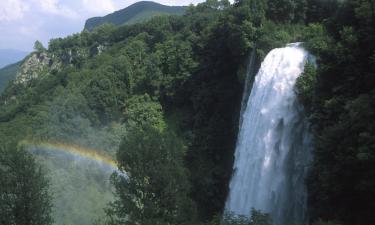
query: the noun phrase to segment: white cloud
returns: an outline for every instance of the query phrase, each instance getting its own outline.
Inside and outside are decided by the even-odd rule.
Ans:
[[[25,11],[29,10],[27,4],[24,4],[22,0],[2,0],[0,7],[0,22],[5,21],[12,21],[22,19],[24,15]]]
[[[69,18],[75,19],[79,17],[78,13],[73,10],[69,7],[60,3],[59,0],[32,0],[34,7],[37,7],[38,10],[40,10],[45,13],[57,15]]]
[[[45,0],[41,1],[35,0],[33,1],[40,6],[42,10],[51,13],[58,13],[59,11],[58,1],[56,0]]]
[[[112,0],[83,0],[84,9],[88,11],[90,13],[107,13],[115,11],[115,9],[116,9]]]
[[[16,33],[19,33],[21,36],[26,37],[30,37],[38,39],[37,38],[37,37],[42,35],[43,31],[42,32],[43,24],[42,22],[36,22],[32,24],[25,24],[17,26],[16,30],[15,28]]]

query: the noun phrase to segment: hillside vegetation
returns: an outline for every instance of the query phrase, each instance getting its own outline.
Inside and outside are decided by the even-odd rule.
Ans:
[[[15,79],[17,71],[19,67],[20,63],[16,63],[16,64],[9,65],[1,69],[0,70],[0,93],[4,92],[3,91],[9,83],[11,81]]]
[[[150,1],[140,1],[123,9],[107,15],[103,17],[94,17],[87,20],[85,24],[85,28],[91,31],[96,27],[105,23],[108,23],[116,25],[131,24],[144,21],[158,15],[166,15],[171,14],[182,15],[185,11],[187,7],[181,6],[167,6],[157,3]]]
[[[346,225],[374,225],[375,172],[374,87],[375,52],[374,43],[375,14],[371,1],[265,0],[238,0],[231,6],[227,0],[209,0],[204,3],[188,7],[184,16],[158,16],[144,22],[131,25],[115,26],[107,24],[61,39],[52,39],[47,49],[39,49],[30,55],[28,59],[41,62],[26,68],[0,97],[0,142],[3,148],[12,150],[24,139],[34,142],[57,141],[91,148],[116,158],[121,171],[127,171],[130,179],[115,173],[110,178],[116,193],[113,198],[107,197],[95,199],[98,193],[109,190],[97,170],[87,165],[82,174],[74,174],[74,164],[55,162],[42,154],[42,159],[52,164],[49,168],[59,168],[60,164],[67,165],[66,172],[57,173],[53,176],[64,181],[62,192],[81,187],[87,195],[71,196],[58,203],[64,216],[58,224],[87,224],[96,219],[95,224],[138,224],[142,225],[169,224],[224,224],[221,219],[232,170],[245,68],[249,53],[256,45],[257,65],[270,50],[290,42],[303,41],[305,45],[317,58],[318,69],[310,65],[299,80],[296,90],[310,117],[316,141],[314,160],[308,182],[311,223],[332,224],[336,223]],[[260,212],[254,212],[252,220],[228,221],[232,224],[269,224],[269,218]],[[11,184],[14,176],[4,172],[2,178]],[[13,224],[14,216],[2,217],[5,224]],[[105,207],[105,211],[90,210],[99,203]],[[3,158],[12,157],[11,151],[4,151]],[[65,180],[67,174],[73,174],[71,184]],[[69,203],[74,204],[71,211],[63,207]],[[17,210],[12,208],[7,215],[16,215]],[[19,146],[19,155],[28,154]],[[36,207],[45,207],[44,203],[35,203]],[[0,196],[9,196],[0,189]],[[23,171],[14,170],[15,177]],[[104,201],[112,201],[108,206]]]

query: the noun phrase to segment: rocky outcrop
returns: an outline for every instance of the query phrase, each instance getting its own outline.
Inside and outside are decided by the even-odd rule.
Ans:
[[[106,44],[99,45],[99,44],[92,47],[91,49],[87,48],[69,48],[62,50],[53,52],[47,51],[40,51],[31,53],[21,64],[17,72],[14,84],[26,84],[32,80],[40,78],[48,75],[52,73],[52,71],[61,71],[63,67],[74,65],[72,64],[78,65],[83,62],[86,58],[95,56],[100,54],[107,49]]]
[[[15,81],[16,84],[25,84],[31,81],[32,80],[48,74],[52,71],[55,70],[59,70],[60,67],[61,69],[61,63],[59,59],[53,56],[46,52],[34,52],[29,55],[24,61],[21,65],[17,73]]]

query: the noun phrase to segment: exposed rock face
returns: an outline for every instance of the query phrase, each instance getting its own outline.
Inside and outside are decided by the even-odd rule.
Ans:
[[[99,55],[107,49],[107,45],[106,43],[103,45],[104,44],[96,45],[90,48],[90,56],[93,57],[97,55]]]
[[[91,48],[74,48],[61,50],[53,53],[46,51],[38,52],[34,52],[29,55],[21,64],[16,75],[14,83],[17,84],[26,84],[32,80],[46,76],[50,75],[52,71],[61,71],[62,68],[73,64],[78,64],[84,59],[88,57],[93,57],[100,54],[108,48],[105,44],[103,45],[97,45]]]
[[[61,62],[57,58],[52,56],[46,52],[35,52],[25,59],[25,60],[21,65],[17,73],[15,83],[18,84],[25,84],[36,78],[49,74],[51,70],[58,70],[61,66]]]

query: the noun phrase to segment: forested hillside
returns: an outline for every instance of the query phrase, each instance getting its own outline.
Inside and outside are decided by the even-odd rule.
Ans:
[[[91,31],[96,27],[106,23],[117,25],[132,24],[144,21],[158,15],[182,15],[185,11],[187,7],[179,6],[168,6],[153,2],[149,1],[141,1],[131,5],[124,9],[115,12],[110,14],[103,17],[99,17],[89,18],[85,24],[85,28]]]
[[[316,141],[313,162],[308,182],[311,223],[323,224],[362,225],[374,224],[375,172],[374,76],[375,62],[375,13],[372,1],[270,0],[238,0],[232,5],[226,0],[209,0],[204,3],[188,7],[184,16],[159,16],[142,23],[119,26],[104,24],[90,32],[86,30],[68,37],[51,40],[47,49],[40,46],[29,56],[16,79],[0,96],[0,142],[2,151],[0,161],[1,181],[11,187],[15,184],[28,182],[24,174],[10,163],[16,153],[32,164],[36,185],[22,186],[22,191],[0,187],[0,197],[10,203],[0,205],[1,224],[23,224],[15,219],[35,214],[34,224],[50,224],[48,192],[36,194],[46,201],[34,202],[35,199],[21,199],[24,204],[30,204],[42,210],[20,213],[18,200],[13,198],[21,193],[34,193],[38,186],[47,187],[42,170],[35,169],[34,160],[21,143],[26,140],[33,143],[56,142],[85,147],[116,158],[120,171],[127,172],[129,179],[115,172],[110,178],[115,190],[115,196],[95,199],[95,193],[110,191],[100,174],[89,166],[85,171],[86,179],[80,174],[73,178],[80,183],[81,199],[70,197],[58,202],[62,208],[69,201],[74,201],[74,216],[67,211],[59,219],[58,224],[88,224],[93,220],[97,224],[220,224],[232,169],[233,155],[238,129],[239,114],[246,66],[250,52],[256,46],[257,66],[271,49],[293,42],[302,41],[307,49],[317,57],[317,68],[309,64],[299,80],[296,91],[310,118]],[[269,224],[268,216],[256,211],[251,220],[232,221],[232,224]],[[75,165],[69,165],[62,173],[55,173],[67,186],[59,189],[66,191],[71,188],[65,178]],[[59,162],[53,157],[44,156],[41,161],[48,159],[53,168],[58,168]],[[103,211],[88,209],[93,205],[105,208],[105,216]],[[98,188],[93,186],[99,182]]]
[[[309,25],[308,37],[306,47],[317,56],[317,70],[309,67],[299,83],[302,87],[301,98],[309,113],[316,139],[314,161],[308,183],[310,198],[311,211],[313,218],[334,219],[345,224],[375,224],[374,212],[375,184],[375,122],[375,24],[375,10],[373,1],[345,1],[341,3],[331,1],[329,8],[336,9],[332,15],[323,15],[312,20],[315,24]]]
[[[4,67],[5,68],[0,69],[0,93],[3,91],[10,81],[14,80],[20,63],[16,63],[16,64],[9,65]]]

